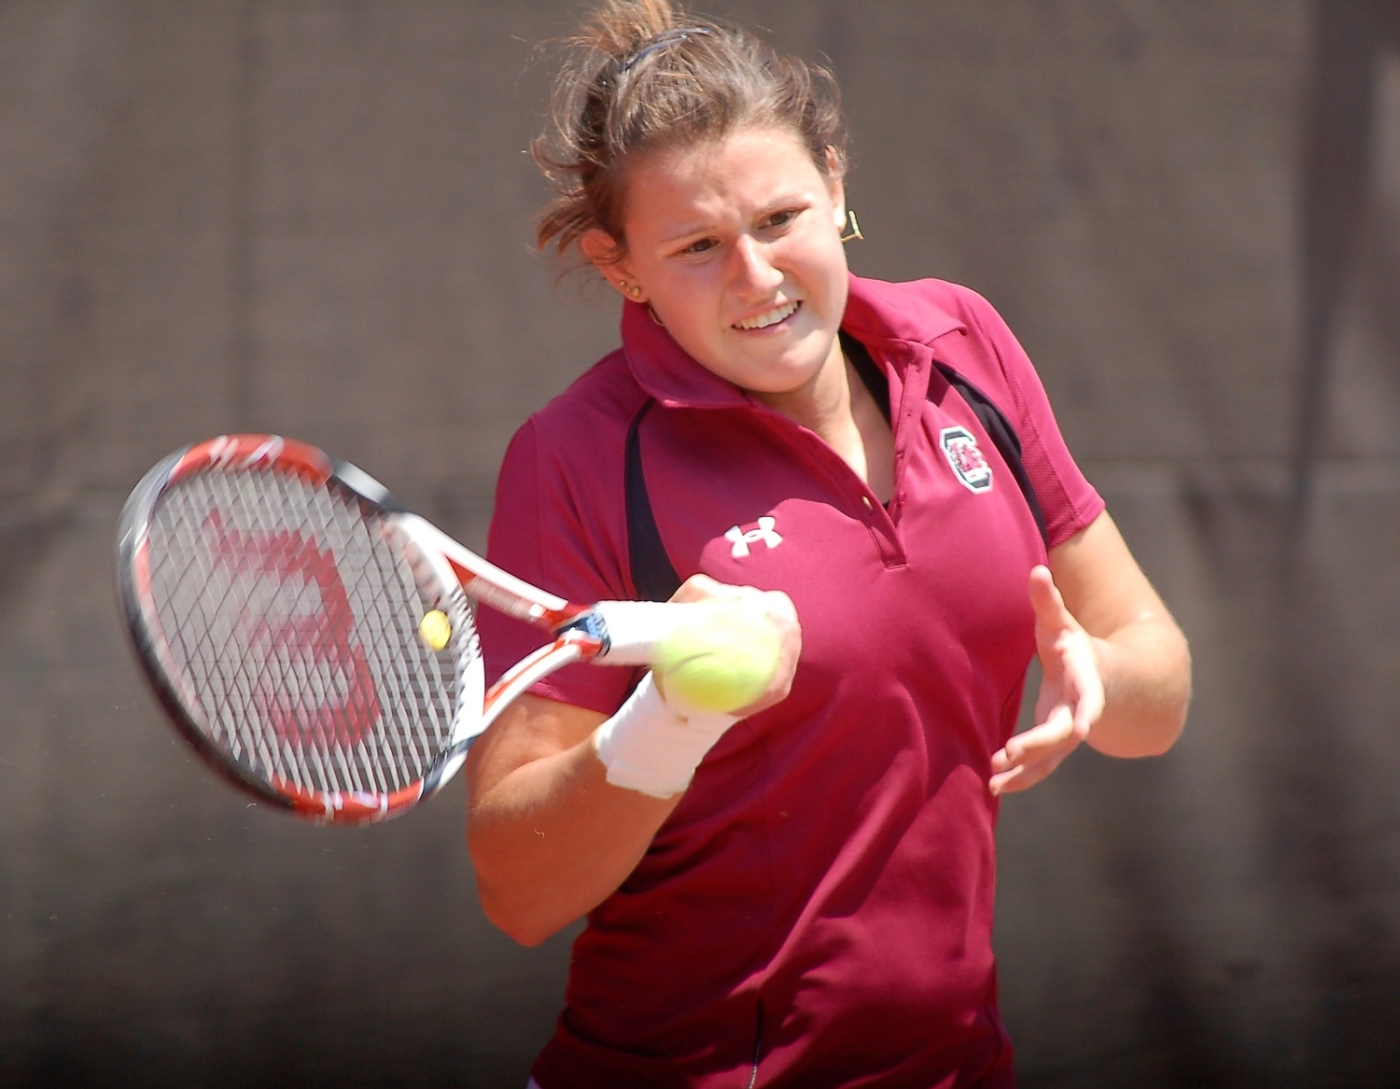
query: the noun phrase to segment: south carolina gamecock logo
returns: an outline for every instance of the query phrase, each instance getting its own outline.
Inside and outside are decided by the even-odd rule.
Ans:
[[[940,445],[955,474],[962,484],[976,494],[990,490],[992,486],[992,469],[977,444],[976,438],[964,427],[950,427],[942,430],[939,437]]]

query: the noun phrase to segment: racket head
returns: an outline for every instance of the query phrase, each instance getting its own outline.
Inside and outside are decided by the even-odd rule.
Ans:
[[[461,584],[440,552],[423,544],[377,483],[308,445],[270,435],[233,435],[186,447],[158,463],[136,487],[120,515],[117,550],[117,584],[121,610],[143,669],[174,725],[212,767],[240,789],[320,824],[364,824],[395,817],[432,795],[460,767],[466,739],[477,732],[483,704],[483,667],[472,614]],[[440,614],[430,643],[419,627],[433,610]]]

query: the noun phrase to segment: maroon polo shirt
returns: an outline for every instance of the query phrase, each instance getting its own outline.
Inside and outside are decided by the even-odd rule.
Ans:
[[[564,1013],[533,1071],[541,1087],[720,1086],[763,1086],[1011,1086],[1011,1049],[999,1017],[991,942],[995,868],[990,758],[1012,732],[1034,643],[1027,573],[1046,553],[1022,493],[974,414],[931,363],[949,364],[997,403],[1017,431],[1054,546],[1089,524],[1104,505],[1071,460],[1028,358],[994,310],[972,291],[935,280],[896,285],[853,277],[844,325],[888,376],[895,451],[895,493],[887,508],[821,439],[697,364],[635,303],[624,306],[622,344],[521,427],[504,459],[488,555],[522,577],[577,601],[631,597],[624,489],[624,437],[648,398],[656,401],[639,426],[643,465],[660,533],[676,572],[788,592],[803,624],[803,656],[788,700],[731,728],[701,764],[692,785],[634,872],[590,917],[575,945]],[[630,671],[577,665],[540,683],[537,693],[611,714],[636,678]],[[540,642],[537,631],[484,609],[480,629],[492,677]]]

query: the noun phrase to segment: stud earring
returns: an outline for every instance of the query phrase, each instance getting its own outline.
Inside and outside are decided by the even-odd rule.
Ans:
[[[864,236],[860,229],[856,216],[853,210],[848,209],[846,216],[848,227],[844,233],[839,234],[839,240],[843,243],[847,243],[854,240],[863,240]]]
[[[642,293],[641,285],[629,284],[624,280],[618,280],[617,285],[618,289],[626,295],[634,300],[639,299]]]

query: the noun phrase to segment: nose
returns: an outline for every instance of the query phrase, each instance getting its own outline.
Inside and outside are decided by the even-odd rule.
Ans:
[[[742,297],[761,297],[775,291],[784,280],[784,274],[772,264],[766,247],[751,235],[741,235],[733,248],[733,260],[732,287]]]

